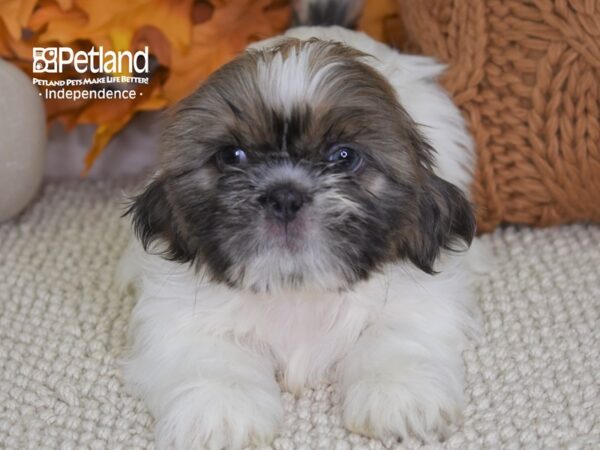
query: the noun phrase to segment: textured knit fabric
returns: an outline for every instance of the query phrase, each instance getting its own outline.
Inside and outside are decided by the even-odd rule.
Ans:
[[[479,212],[479,231],[490,231],[501,222],[522,223],[543,226],[580,220],[600,220],[600,2],[584,0],[422,0],[418,1],[398,0],[408,49],[436,57],[449,65],[442,81],[464,113],[475,138],[478,158],[474,196]]]
[[[129,236],[128,225],[120,218],[122,186],[103,182],[73,182],[47,185],[39,201],[18,220],[0,226],[0,449],[131,449],[152,447],[152,420],[143,403],[126,393],[118,368],[118,358],[125,344],[128,318],[134,302],[133,296],[119,293],[112,285],[113,270]],[[485,236],[497,256],[497,269],[482,279],[478,295],[483,324],[481,338],[465,352],[467,380],[465,422],[447,442],[428,446],[437,449],[563,448],[600,449],[600,227],[579,225],[541,230],[509,229]],[[272,444],[272,450],[312,449],[333,450],[401,448],[422,448],[416,441],[382,443],[347,433],[340,425],[339,397],[333,386],[308,391],[295,400],[289,393],[283,396],[286,413],[281,435]]]

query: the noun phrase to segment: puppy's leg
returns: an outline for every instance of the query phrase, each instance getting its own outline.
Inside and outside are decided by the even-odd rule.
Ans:
[[[148,405],[156,420],[156,442],[158,448],[190,449],[194,448],[219,449],[239,449],[251,444],[268,444],[273,438],[283,415],[279,388],[276,382],[271,364],[260,356],[247,351],[227,340],[198,335],[182,328],[175,331],[159,327],[156,323],[146,323],[147,327],[142,326],[134,329],[134,347],[124,366],[125,379],[135,388]]]
[[[352,350],[341,362],[338,373],[343,401],[343,422],[349,430],[377,438],[404,437],[410,434],[428,440],[434,436],[443,440],[449,434],[450,424],[460,419],[463,405],[463,361],[453,332],[448,333],[447,325],[442,325],[443,330],[433,328],[437,324],[429,322],[423,317],[411,317],[415,323],[378,323],[365,330]]]

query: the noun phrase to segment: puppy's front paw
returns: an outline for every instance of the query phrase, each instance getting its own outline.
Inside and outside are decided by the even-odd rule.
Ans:
[[[451,431],[451,425],[462,420],[462,395],[458,395],[450,389],[446,391],[442,386],[429,385],[425,380],[415,380],[416,383],[396,382],[392,379],[384,381],[379,379],[363,379],[348,386],[344,393],[343,404],[343,422],[348,430],[374,438],[385,439],[390,437],[405,438],[412,435],[426,441],[436,438],[440,440],[446,439]]]
[[[226,392],[208,392],[207,388],[203,389],[193,388],[181,393],[172,401],[163,415],[157,417],[156,434],[156,443],[158,449],[205,449],[209,450],[240,449],[250,445],[266,445],[272,441],[277,431],[283,415],[283,411],[280,397],[253,387],[231,388]]]

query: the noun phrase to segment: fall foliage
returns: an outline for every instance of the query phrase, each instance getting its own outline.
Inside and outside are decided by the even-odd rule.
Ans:
[[[48,120],[58,120],[69,128],[81,124],[97,124],[94,140],[85,160],[85,170],[89,170],[110,139],[124,127],[137,112],[160,109],[173,104],[190,93],[212,72],[244,49],[249,43],[281,33],[288,27],[290,18],[289,2],[284,0],[32,0],[2,0],[0,4],[0,57],[16,64],[26,72],[32,75],[32,48],[66,46],[78,51],[101,46],[106,50],[120,51],[127,50],[136,51],[148,45],[153,62],[148,84],[134,86],[138,94],[135,99],[103,100],[45,100]],[[397,44],[399,37],[395,0],[367,0],[359,27],[375,38]],[[52,80],[83,77],[72,69],[60,74],[44,74],[45,79]]]

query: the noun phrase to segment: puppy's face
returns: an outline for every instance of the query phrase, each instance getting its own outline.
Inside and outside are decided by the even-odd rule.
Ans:
[[[167,245],[166,257],[185,262],[191,261],[204,268],[214,280],[238,288],[265,291],[282,288],[346,289],[389,262],[407,259],[426,272],[432,273],[434,261],[442,248],[449,248],[457,239],[469,243],[475,229],[470,205],[457,188],[437,177],[432,170],[432,151],[397,100],[390,85],[364,62],[366,56],[336,43],[289,40],[272,49],[247,52],[216,72],[199,90],[182,102],[173,113],[163,135],[161,168],[144,192],[136,198],[130,210],[138,234],[145,246],[157,238]]]

